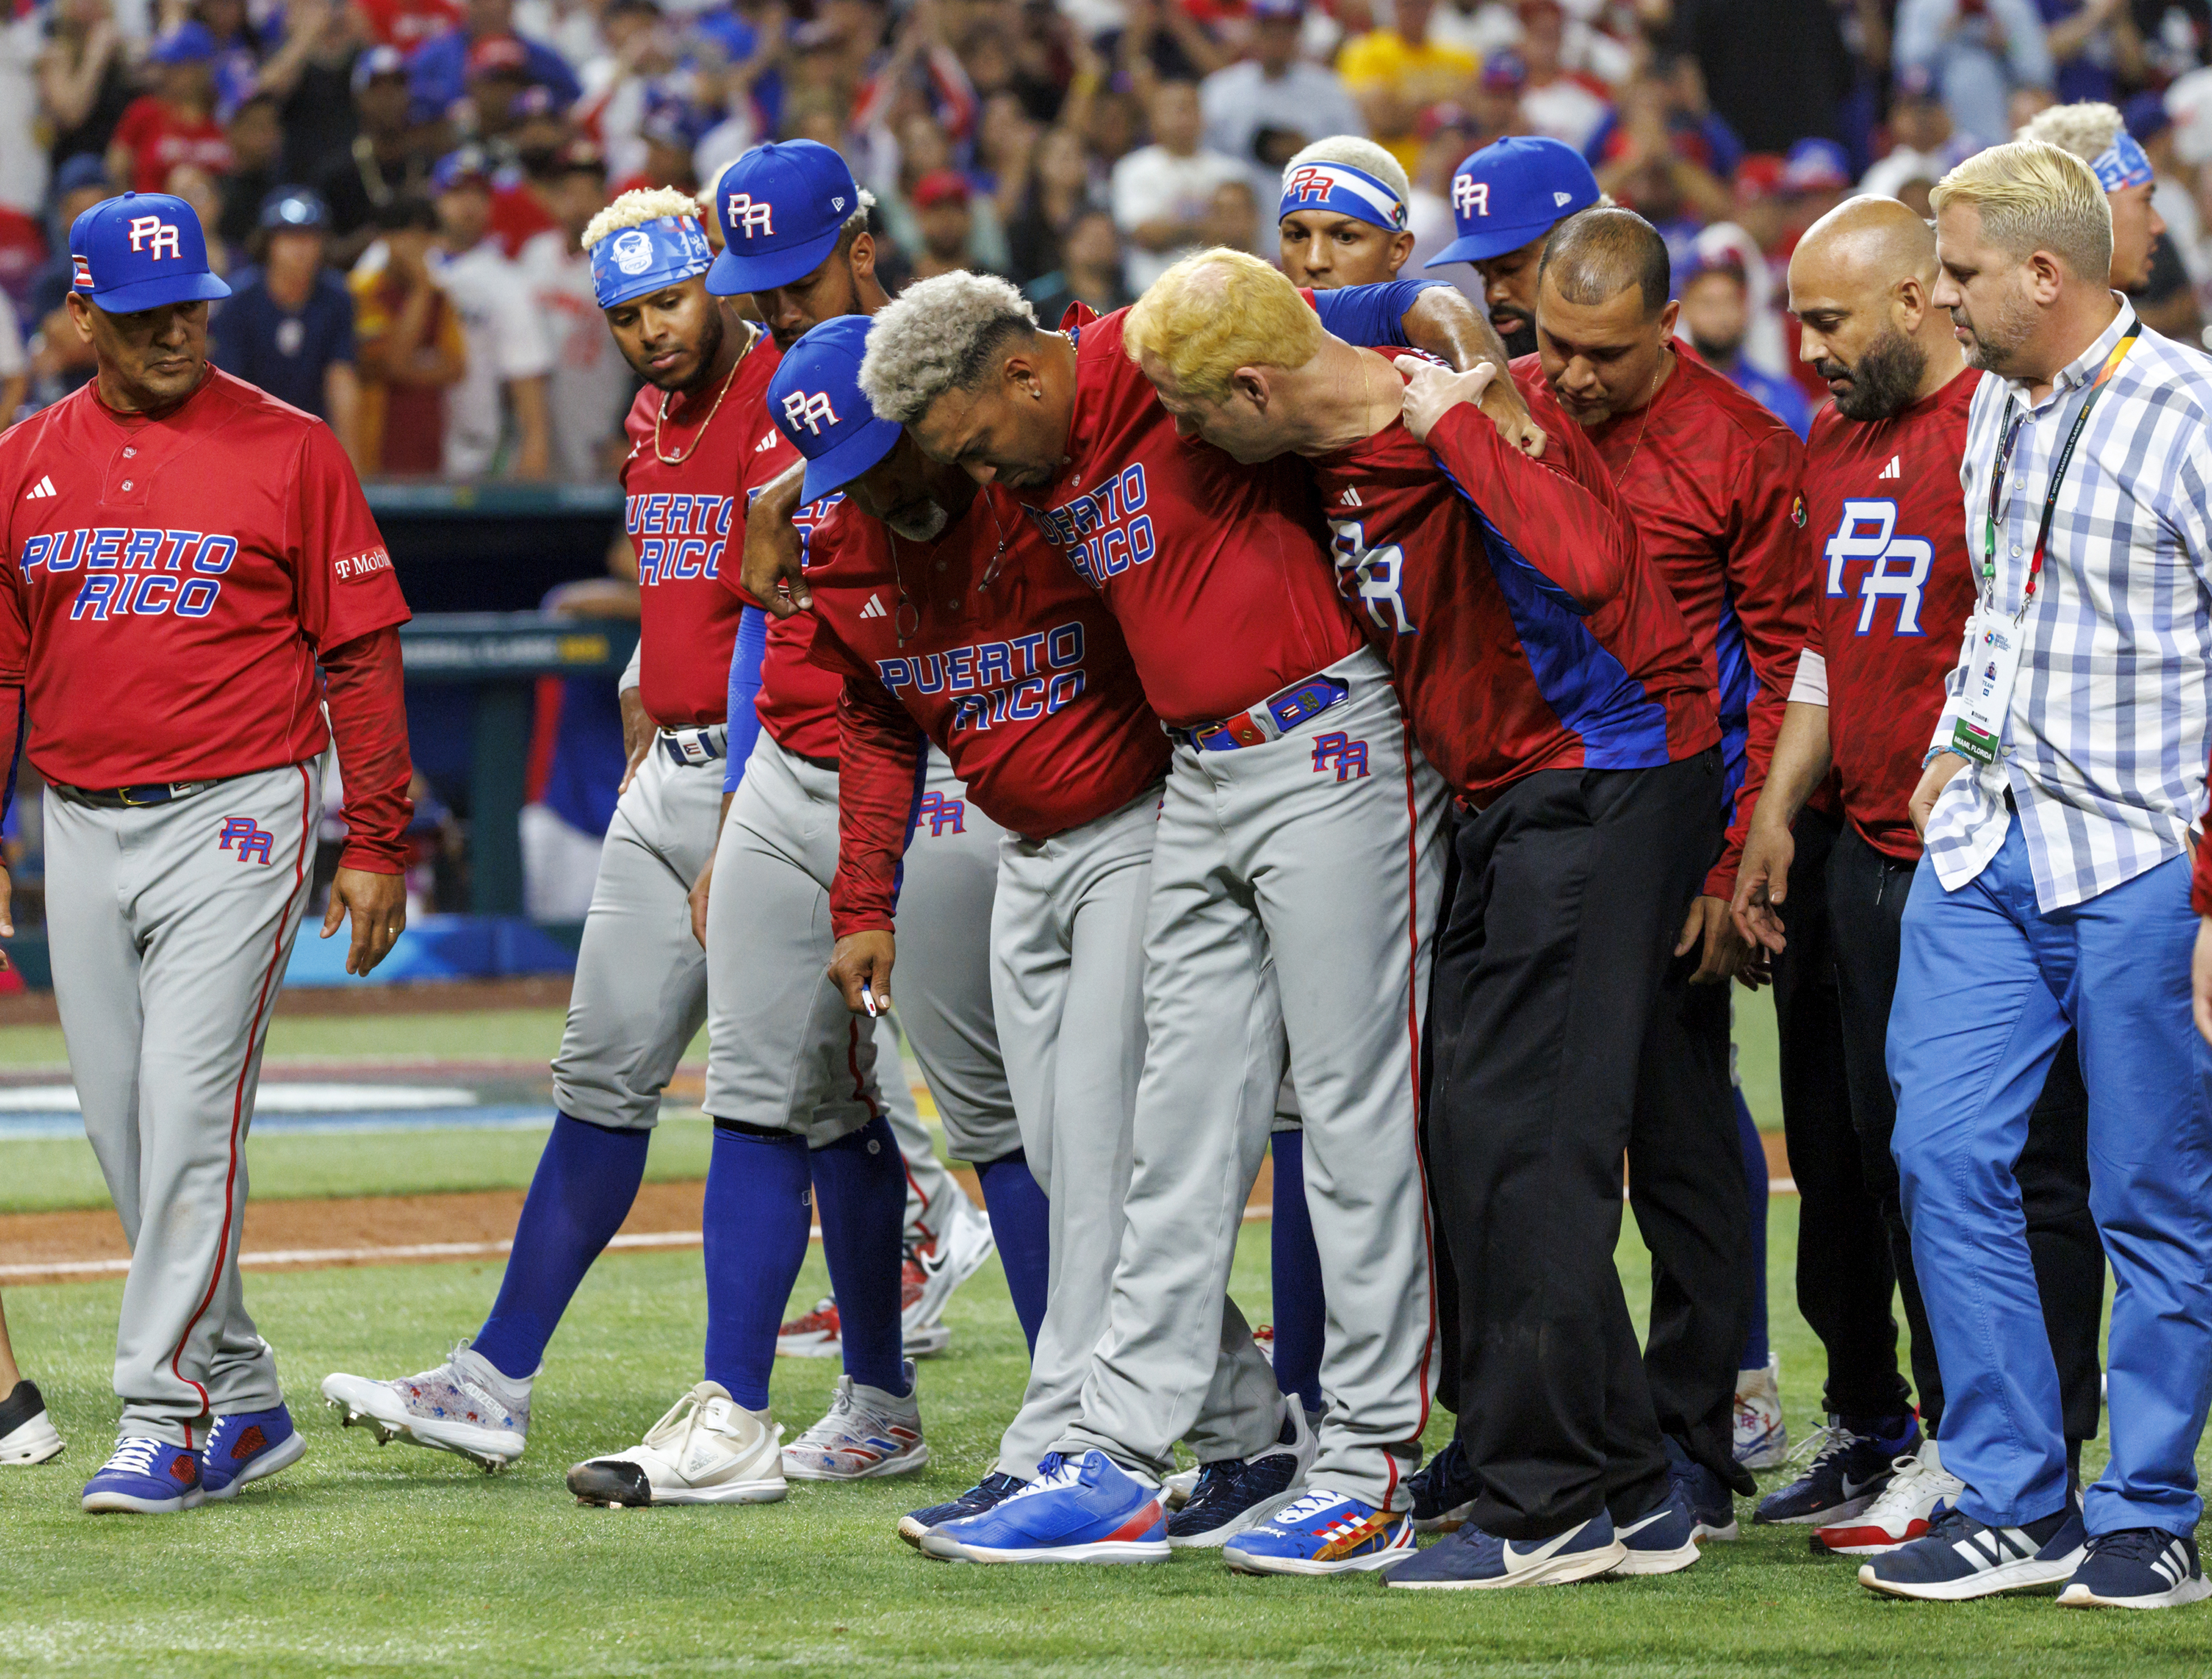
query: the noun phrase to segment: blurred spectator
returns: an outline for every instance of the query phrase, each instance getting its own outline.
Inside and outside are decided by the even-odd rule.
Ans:
[[[1450,103],[1432,106],[1424,113],[1420,127],[1424,138],[1424,155],[1437,130],[1451,120],[1463,118],[1473,135],[1473,149],[1512,133],[1530,131],[1521,110],[1521,96],[1528,83],[1528,67],[1518,51],[1505,47],[1486,60],[1462,106]]]
[[[426,198],[401,194],[377,207],[378,239],[365,253],[348,280],[355,304],[357,361],[361,385],[358,429],[362,475],[435,476],[444,464],[444,392],[464,377],[465,350],[459,318],[430,268],[430,254],[438,224],[437,211]]]
[[[64,161],[57,171],[53,181],[54,205],[50,224],[49,256],[30,277],[26,318],[36,324],[64,306],[64,300],[71,288],[72,270],[68,251],[68,233],[78,215],[115,193],[100,157],[81,154]]]
[[[221,238],[222,196],[216,180],[208,172],[194,163],[180,163],[172,167],[161,189],[187,202],[200,221],[206,238],[210,267],[218,276],[227,276],[234,268],[240,266],[240,252]]]
[[[909,197],[920,236],[920,245],[912,252],[914,278],[926,279],[968,267],[975,221],[967,181],[956,171],[943,169],[931,172],[916,182]]]
[[[1654,72],[1624,88],[1615,118],[1609,120],[1591,145],[1599,186],[1621,203],[1638,211],[1668,239],[1671,256],[1680,261],[1688,240],[1705,221],[1728,215],[1734,201],[1722,178],[1734,169],[1733,137],[1717,119],[1685,106],[1668,65],[1655,65]]]
[[[580,922],[588,910],[606,828],[611,821],[627,761],[621,708],[614,684],[604,677],[544,677],[538,681],[520,829],[526,913],[541,922]],[[637,621],[640,609],[635,553],[627,536],[617,536],[609,549],[608,575],[557,585],[541,602],[542,610],[563,617]],[[601,339],[612,342],[602,319],[595,321]]]
[[[422,194],[427,187],[431,161],[412,137],[404,60],[397,47],[379,45],[361,54],[350,75],[359,130],[343,158],[331,163],[319,180],[319,193],[330,209],[334,233],[334,261],[348,269],[376,233],[376,213],[401,196]]]
[[[4,294],[0,294],[0,431],[14,424],[24,403],[29,385],[29,365],[16,312]]]
[[[1200,245],[1222,247],[1261,255],[1259,198],[1248,178],[1221,182],[1213,191],[1200,231]]]
[[[1226,180],[1244,179],[1244,167],[1235,160],[1202,148],[1200,106],[1194,83],[1167,80],[1155,88],[1149,112],[1152,143],[1127,153],[1114,167],[1111,179],[1111,209],[1127,245],[1124,278],[1132,294],[1140,294],[1157,276],[1200,241],[1214,187]]]
[[[888,192],[878,184],[879,215],[885,233],[909,258],[918,261],[927,241],[915,197],[923,179],[957,171],[945,130],[936,118],[924,111],[909,113],[897,126],[898,165]],[[988,272],[1004,272],[1011,264],[1006,233],[990,199],[976,200],[971,194],[965,203],[969,230],[964,262],[955,264]]]
[[[1233,55],[1209,33],[1199,14],[1199,4],[1184,4],[1182,0],[1126,0],[1127,20],[1118,49],[1123,71],[1141,91],[1152,77],[1194,82],[1229,64]]]
[[[1918,71],[1927,74],[1947,106],[1954,126],[1983,147],[2002,142],[2017,124],[2007,113],[2010,94],[2018,86],[2048,89],[2054,70],[2035,0],[1899,0],[1895,18],[1893,68],[1899,77]]]
[[[605,163],[594,148],[580,142],[563,151],[540,185],[557,225],[532,237],[523,247],[518,264],[551,340],[554,358],[549,388],[553,466],[556,477],[569,482],[604,482],[612,476],[624,447],[623,420],[637,385],[615,345],[599,306],[580,235],[607,200]]]
[[[676,69],[673,32],[664,24],[656,0],[609,0],[599,18],[602,49],[579,68],[586,97],[574,114],[586,132],[594,132],[607,158],[611,177],[617,180],[637,173],[644,163],[644,143],[640,136],[651,85]]]
[[[1261,160],[1254,144],[1263,130],[1276,130],[1293,152],[1315,138],[1340,134],[1364,134],[1367,126],[1358,105],[1335,73],[1302,57],[1300,48],[1304,16],[1303,0],[1252,0],[1251,56],[1208,76],[1200,90],[1206,144],[1255,171],[1255,181],[1272,187],[1286,157]]]
[[[367,21],[374,42],[408,53],[433,39],[463,26],[466,14],[461,0],[352,0]]]
[[[1853,87],[1854,70],[1832,0],[1674,0],[1675,39],[1698,64],[1713,106],[1748,149],[1784,152],[1796,140],[1808,136],[1844,139],[1840,107]]]
[[[1428,38],[1434,0],[1396,0],[1393,24],[1372,29],[1346,43],[1338,58],[1338,70],[1345,85],[1361,105],[1368,130],[1409,172],[1418,165],[1421,147],[1418,128],[1419,113],[1426,106],[1443,100],[1463,100],[1478,68],[1476,58],[1461,49],[1436,44]]]
[[[149,57],[155,70],[155,91],[133,100],[121,115],[107,154],[108,174],[141,193],[163,191],[172,169],[186,163],[216,178],[228,172],[232,161],[228,141],[216,118],[213,70],[216,43],[204,25],[188,20],[158,40]]]
[[[487,147],[487,154],[499,166],[494,171],[492,228],[503,253],[514,259],[529,239],[560,225],[553,203],[553,180],[560,167],[568,136],[568,125],[550,109],[550,98],[543,88],[526,88],[510,110],[514,123],[499,144]]]
[[[1810,413],[1804,397],[1789,380],[1765,373],[1746,360],[1742,352],[1750,318],[1745,269],[1731,262],[1708,262],[1692,266],[1680,285],[1679,330],[1704,360],[1784,421],[1802,439],[1809,427]]]
[[[1007,226],[1011,273],[1024,283],[1054,273],[1064,264],[1065,239],[1078,217],[1104,207],[1104,197],[1092,181],[1082,138],[1072,130],[1058,126],[1047,130],[1035,145],[1024,192]]]
[[[1402,266],[1406,273],[1417,277],[1448,280],[1480,306],[1485,303],[1480,275],[1461,264],[1425,274],[1425,264],[1458,237],[1449,198],[1452,178],[1461,161],[1498,137],[1483,132],[1470,112],[1457,105],[1447,104],[1431,107],[1422,124],[1426,136],[1419,167],[1409,179],[1407,231],[1414,236],[1413,252]]]
[[[29,307],[32,286],[49,256],[46,236],[38,220],[7,204],[0,203],[0,294],[7,297],[21,314]]]
[[[1888,119],[1889,150],[1862,177],[1859,191],[1866,193],[1898,198],[1906,183],[1919,179],[1931,185],[1973,149],[1971,144],[1956,139],[1948,112],[1925,73],[1899,76],[1893,88]]]
[[[364,19],[356,7],[332,0],[291,0],[286,16],[295,33],[287,41],[299,40],[303,51],[289,89],[273,86],[264,68],[262,86],[279,98],[285,145],[281,169],[284,179],[313,183],[344,159],[358,127],[351,92],[354,65],[371,44]]]
[[[51,132],[48,150],[56,168],[69,159],[84,154],[106,158],[116,128],[133,97],[123,36],[113,20],[108,0],[54,0],[46,15],[49,38],[38,65],[41,117]]]
[[[2069,103],[2116,100],[2122,76],[2132,83],[2143,80],[2147,69],[2142,39],[2126,0],[2037,0],[2038,11],[2045,27],[2046,45],[2055,70],[2053,89],[2057,100]]]
[[[231,167],[219,182],[222,206],[217,231],[228,245],[242,249],[256,230],[264,204],[277,185],[284,136],[274,96],[258,94],[239,105],[227,126],[227,141],[231,155]]]
[[[471,146],[442,158],[431,176],[441,234],[430,269],[461,321],[466,360],[461,379],[447,391],[443,472],[448,478],[475,479],[495,475],[531,481],[547,478],[550,467],[546,382],[553,361],[545,330],[521,277],[490,236],[491,183],[482,152]]]
[[[1526,80],[1519,97],[1528,133],[1556,138],[1584,151],[1611,111],[1611,84],[1588,71],[1573,69],[1567,61],[1566,43],[1568,18],[1557,0],[1521,0],[1517,11],[1522,31],[1519,51],[1526,68]],[[1625,67],[1614,79],[1626,80]]]
[[[1079,300],[1103,315],[1134,301],[1124,284],[1120,236],[1109,213],[1094,207],[1079,212],[1062,239],[1063,267],[1031,282],[1025,289],[1042,324],[1054,328],[1071,306]]]
[[[38,72],[46,45],[42,20],[35,9],[27,6],[0,18],[0,204],[26,215],[35,215],[44,204],[51,162],[40,130],[40,100]]]
[[[262,207],[254,236],[258,264],[234,276],[232,296],[216,306],[210,324],[210,354],[216,365],[297,408],[324,419],[359,467],[359,387],[356,380],[353,302],[343,282],[326,269],[329,214],[320,199],[306,187],[287,186],[274,191]]]
[[[541,42],[516,36],[513,26],[513,0],[466,0],[463,18],[458,26],[423,44],[409,59],[410,85],[417,120],[434,120],[448,116],[467,91],[472,52],[484,42],[512,39],[521,49],[528,79],[546,87],[564,111],[581,96],[581,88],[567,63],[554,50]]]

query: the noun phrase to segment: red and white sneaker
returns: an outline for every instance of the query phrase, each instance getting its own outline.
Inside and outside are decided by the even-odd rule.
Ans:
[[[918,1470],[929,1463],[929,1450],[922,1436],[914,1367],[910,1360],[902,1367],[908,1391],[902,1396],[855,1384],[849,1374],[840,1377],[827,1415],[798,1440],[782,1449],[782,1472],[789,1478],[818,1481],[847,1481],[900,1475]]]
[[[1811,1549],[1835,1555],[1872,1555],[1894,1551],[1929,1533],[1934,1508],[1939,1501],[1955,1501],[1964,1490],[1964,1482],[1942,1468],[1937,1441],[1925,1440],[1916,1453],[1894,1459],[1891,1481],[1859,1515],[1815,1529]]]
[[[777,1355],[811,1358],[835,1358],[842,1355],[841,1324],[835,1299],[824,1297],[808,1312],[781,1325],[776,1349]]]
[[[902,1329],[904,1354],[912,1358],[942,1353],[950,1344],[950,1330],[940,1321],[925,1320],[932,1307],[932,1274],[925,1263],[908,1252],[902,1266]],[[781,1325],[777,1343],[777,1355],[824,1359],[842,1356],[842,1328],[838,1306],[833,1297],[824,1297],[810,1312]]]
[[[1275,1332],[1272,1324],[1264,1324],[1253,1328],[1251,1333],[1255,1346],[1272,1367],[1274,1362],[1275,1345]]]

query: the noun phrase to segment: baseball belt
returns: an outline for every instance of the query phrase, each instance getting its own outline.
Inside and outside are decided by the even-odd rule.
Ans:
[[[1163,725],[1174,743],[1201,752],[1230,750],[1270,743],[1346,700],[1349,684],[1334,677],[1316,674],[1284,688],[1249,709],[1233,717],[1185,727]]]
[[[56,783],[48,784],[51,790],[67,802],[90,808],[108,809],[130,809],[157,806],[189,797],[231,778],[217,778],[203,780],[161,784],[143,784],[112,789],[91,790]]]
[[[659,743],[672,762],[681,766],[696,766],[721,759],[726,753],[727,733],[726,725],[707,725],[692,727],[663,728],[659,732]]]

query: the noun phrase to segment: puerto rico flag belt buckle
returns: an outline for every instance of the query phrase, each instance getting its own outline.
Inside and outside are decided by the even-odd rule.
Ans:
[[[1230,718],[1194,727],[1183,732],[1193,747],[1199,751],[1221,751],[1266,743],[1279,738],[1343,701],[1348,696],[1348,684],[1333,677],[1316,675],[1278,692],[1258,706]]]
[[[680,765],[700,765],[721,759],[726,749],[726,729],[724,724],[661,730],[659,738],[671,760]]]

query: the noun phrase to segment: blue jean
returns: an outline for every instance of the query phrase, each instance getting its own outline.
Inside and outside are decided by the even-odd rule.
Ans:
[[[2191,1533],[2202,1513],[2193,1461],[2212,1377],[2212,1056],[2191,1024],[2189,972],[2197,920],[2189,907],[2190,859],[2179,857],[2087,901],[2045,914],[2038,909],[2027,851],[2016,820],[2000,852],[1974,881],[1947,893],[1923,859],[1903,920],[1901,962],[1889,1030],[1888,1064],[1898,1100],[1893,1145],[1916,1263],[1948,1399],[1941,1434],[1944,1466],[1967,1484],[1959,1507],[1982,1522],[2013,1525],[2062,1510],[2068,1493],[2059,1383],[2039,1300],[2014,1168],[2046,1071],[2070,1025],[2076,1031],[2087,1095],[2091,1207],[2117,1280],[2108,1348],[2111,1464],[2084,1500],[2090,1534],[2136,1527]]]

